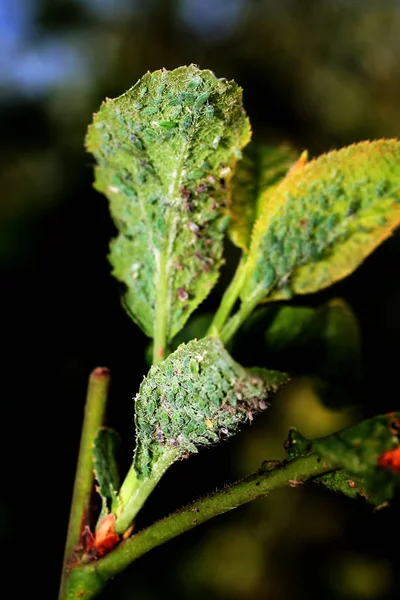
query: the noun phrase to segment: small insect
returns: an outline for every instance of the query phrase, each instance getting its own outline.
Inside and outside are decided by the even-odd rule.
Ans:
[[[204,104],[208,99],[210,94],[206,92],[200,94],[195,101],[195,106],[199,107],[200,106]]]
[[[228,435],[229,432],[227,428],[225,427],[221,427],[218,432],[218,437],[221,439],[222,436],[224,436]]]
[[[177,291],[177,295],[180,301],[184,302],[184,301],[188,300],[189,296],[188,292],[182,288],[178,288]]]
[[[156,425],[156,429],[154,435],[155,440],[160,443],[165,443],[165,438],[164,434],[159,425]]]
[[[198,194],[201,193],[206,192],[208,189],[207,185],[205,183],[201,183],[196,189],[196,191]]]
[[[188,225],[187,225],[190,231],[194,232],[192,233],[197,233],[199,230],[199,226],[193,222],[191,221],[189,221]]]
[[[180,192],[181,196],[187,199],[190,197],[191,193],[189,189],[188,189],[184,186],[183,185],[180,189]]]
[[[188,90],[195,89],[200,86],[203,82],[202,78],[199,76],[194,76],[189,82],[186,87]]]
[[[207,119],[211,120],[214,115],[214,107],[211,105],[206,105],[205,110],[205,114]]]
[[[152,107],[148,107],[144,109],[143,108],[142,114],[146,116],[150,116],[154,115],[158,112],[158,108]]]

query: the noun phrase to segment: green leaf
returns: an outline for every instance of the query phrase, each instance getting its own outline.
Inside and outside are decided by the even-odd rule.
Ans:
[[[278,310],[265,332],[265,340],[268,353],[284,352],[296,346],[302,346],[309,341],[315,331],[315,326],[314,326],[317,309],[307,307],[281,306]]]
[[[247,265],[247,273],[241,294],[243,302],[254,307],[263,299],[275,300],[317,291],[350,274],[400,223],[400,143],[396,140],[382,140],[371,142],[363,142],[319,157],[285,178],[275,189],[254,227]]]
[[[352,404],[356,387],[361,381],[361,339],[357,320],[349,305],[343,299],[335,298],[319,308],[284,306],[279,308],[265,333],[266,351],[269,363],[278,368],[284,368],[290,372],[311,375],[316,389],[325,404],[337,407]]]
[[[118,492],[120,485],[119,471],[117,459],[119,454],[120,446],[120,439],[118,434],[110,428],[103,427],[99,429],[94,442],[92,451],[95,477],[98,484],[97,490],[102,499],[102,509],[99,521],[105,516],[110,513],[115,513],[118,507]]]
[[[290,431],[288,440],[285,445],[289,458],[292,459],[305,454],[314,453],[333,468],[341,471],[321,476],[316,480],[333,490],[342,492],[352,497],[358,494],[363,496],[373,504],[380,505],[392,498],[396,489],[400,487],[400,412],[394,412],[389,414],[376,416],[349,428],[323,438],[312,440],[308,440],[295,429]]]
[[[284,145],[277,147],[266,145],[259,145],[252,143],[244,151],[242,160],[238,164],[235,174],[232,180],[232,202],[230,210],[231,218],[228,231],[232,242],[246,252],[249,248],[253,226],[262,211],[264,203],[268,201],[270,190],[288,173],[296,158],[296,153],[291,147]]]
[[[210,71],[202,71],[192,65],[170,71],[162,70],[147,74],[122,96],[105,101],[96,115],[86,138],[87,147],[97,160],[95,187],[109,198],[111,215],[119,231],[118,237],[112,241],[110,259],[115,277],[126,285],[125,304],[128,312],[150,337],[156,337],[160,347],[156,348],[161,359],[165,345],[183,326],[192,312],[209,293],[217,279],[222,261],[223,238],[229,219],[227,208],[230,198],[230,181],[241,149],[250,139],[250,126],[242,105],[242,91],[234,82],[218,78]]]
[[[152,477],[152,470],[165,453],[172,455],[171,463],[189,453],[197,452],[197,447],[210,445],[237,432],[239,424],[252,419],[254,414],[267,408],[267,402],[282,384],[288,381],[286,374],[260,369],[245,369],[232,359],[218,338],[211,337],[183,344],[161,364],[152,367],[141,385],[135,403],[135,417],[137,442],[134,461],[134,467],[139,478]]]

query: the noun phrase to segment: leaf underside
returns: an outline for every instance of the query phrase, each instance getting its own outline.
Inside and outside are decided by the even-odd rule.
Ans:
[[[162,70],[147,74],[122,96],[105,101],[96,115],[86,138],[87,148],[97,160],[95,187],[108,197],[112,216],[120,234],[111,243],[110,259],[115,277],[126,285],[125,306],[131,316],[152,338],[162,313],[167,342],[181,329],[192,312],[207,296],[217,280],[222,260],[223,238],[229,219],[227,208],[230,198],[230,181],[242,147],[250,140],[250,126],[242,105],[242,91],[234,82],[217,78],[212,72],[191,66],[170,71]]]
[[[275,189],[254,227],[247,265],[247,273],[241,296],[243,301],[255,304],[263,299],[274,300],[288,298],[296,294],[310,293],[326,287],[351,273],[400,224],[400,143],[396,140],[381,140],[372,142],[364,142],[323,155],[288,175]]]
[[[218,338],[209,337],[183,344],[163,362],[156,366],[152,366],[147,376],[143,381],[135,401],[135,416],[137,440],[134,463],[135,469],[140,477],[148,477],[156,460],[165,451],[175,450],[177,458],[190,452],[197,452],[197,446],[212,444],[237,432],[239,424],[251,418],[254,413],[266,409],[268,400],[288,379],[284,373],[259,369],[245,369],[233,360]]]

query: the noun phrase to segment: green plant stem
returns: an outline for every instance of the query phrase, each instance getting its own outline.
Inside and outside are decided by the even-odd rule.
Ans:
[[[230,284],[224,294],[218,309],[211,324],[207,335],[215,335],[219,336],[227,320],[240,293],[244,281],[246,262],[246,258],[243,254]]]
[[[88,600],[99,594],[108,580],[112,578],[144,554],[160,545],[214,517],[234,509],[248,502],[265,496],[272,491],[288,485],[293,485],[324,473],[333,469],[326,462],[314,455],[308,455],[297,458],[270,471],[261,471],[243,480],[209,496],[197,501],[147,528],[123,542],[107,555],[94,564],[73,568],[68,583],[67,600],[79,599]]]
[[[168,318],[168,281],[167,258],[166,252],[162,252],[159,254],[158,275],[158,279],[156,295],[156,312],[154,330],[153,357],[153,364],[158,364],[164,360],[166,351]]]
[[[238,311],[231,317],[222,330],[220,334],[220,338],[222,342],[226,345],[244,322],[248,318],[255,308],[259,302],[258,297],[257,300],[249,301],[242,303]]]
[[[74,548],[79,544],[82,526],[89,517],[89,511],[90,499],[93,483],[92,445],[98,428],[103,424],[110,379],[109,369],[102,367],[98,367],[92,371],[89,378],[83,422],[75,479],[67,535],[64,557],[59,599],[64,600],[65,581],[68,562],[72,556]]]
[[[130,469],[126,478],[121,487],[119,494],[119,498],[121,505],[120,513],[116,521],[116,533],[121,535],[127,530],[151,493],[166,471],[176,459],[177,455],[177,450],[172,448],[165,450],[158,460],[153,465],[150,476],[143,480],[139,479],[133,466]]]

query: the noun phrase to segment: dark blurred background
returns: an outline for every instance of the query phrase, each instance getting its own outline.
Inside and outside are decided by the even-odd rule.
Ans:
[[[82,148],[86,128],[102,99],[124,93],[145,71],[194,63],[223,77],[234,78],[244,89],[244,100],[256,139],[270,143],[289,142],[300,150],[308,148],[311,155],[363,139],[400,136],[400,1],[392,0],[0,0],[0,117],[2,158],[0,164],[0,249],[3,349],[3,483],[0,498],[1,540],[12,561],[10,572],[3,570],[4,581],[12,577],[14,595],[25,582],[30,590],[20,596],[56,597],[88,372],[97,365],[108,365],[113,375],[108,422],[123,434],[124,470],[128,467],[134,441],[131,401],[147,368],[143,357],[147,341],[121,309],[119,284],[111,278],[106,256],[109,238],[115,233],[105,199],[91,189],[93,160]],[[287,489],[204,525],[143,557],[109,586],[103,598],[119,600],[188,599],[283,600],[316,598],[338,600],[396,599],[400,596],[399,505],[374,513],[363,501],[350,501],[309,484],[301,489]],[[329,433],[361,417],[399,408],[398,379],[400,335],[399,234],[382,245],[351,278],[300,302],[316,306],[334,296],[344,297],[358,318],[363,342],[362,363],[364,378],[353,399],[358,409],[336,411],[326,407],[306,376],[299,377],[277,400],[272,410],[260,417],[236,439],[174,466],[151,498],[137,524],[140,528],[192,499],[256,470],[264,459],[283,458],[282,445],[290,424],[312,437]],[[201,310],[213,311],[233,265],[228,264],[220,284]],[[259,365],[273,367],[260,344],[257,359]],[[35,567],[35,576],[23,575]]]

